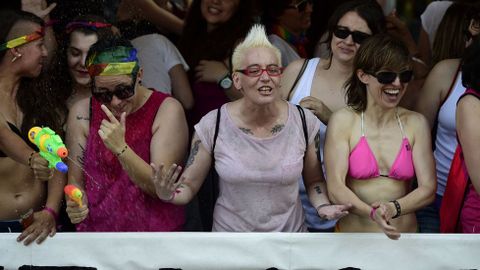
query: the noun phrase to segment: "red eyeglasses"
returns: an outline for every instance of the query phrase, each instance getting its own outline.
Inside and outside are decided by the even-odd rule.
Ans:
[[[273,64],[272,64],[265,67],[267,68],[262,68],[258,65],[254,65],[250,66],[245,69],[239,69],[234,71],[239,72],[249,77],[257,77],[261,76],[262,73],[265,72],[270,76],[274,77],[279,76],[283,73],[283,68]]]

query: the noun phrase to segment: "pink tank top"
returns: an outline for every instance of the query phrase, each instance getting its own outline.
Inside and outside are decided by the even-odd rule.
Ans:
[[[84,156],[84,177],[85,189],[89,205],[89,213],[87,218],[76,227],[78,231],[120,232],[141,231],[176,231],[181,230],[184,220],[184,211],[183,207],[163,202],[157,198],[152,197],[145,193],[136,185],[130,179],[115,155],[106,148],[97,132],[102,120],[107,118],[100,106],[101,104],[92,98],[91,103],[90,129]],[[130,148],[146,162],[150,164],[150,145],[152,137],[151,128],[157,112],[161,104],[168,95],[154,91],[146,102],[139,110],[127,116],[125,139]]]
[[[403,126],[397,112],[396,115],[397,120],[403,135],[403,137],[400,149],[394,162],[389,171],[388,175],[381,175],[379,169],[377,161],[369,145],[364,132],[364,114],[362,111],[361,118],[361,122],[362,136],[357,144],[350,153],[349,160],[349,168],[348,172],[351,177],[358,180],[369,179],[381,176],[403,181],[412,179],[415,174],[412,153],[410,144],[404,132]]]

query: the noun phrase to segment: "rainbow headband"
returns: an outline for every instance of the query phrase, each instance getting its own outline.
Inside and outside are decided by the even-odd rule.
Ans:
[[[44,33],[43,28],[41,30],[33,32],[33,33],[16,38],[6,42],[0,45],[0,51],[8,49],[17,47],[30,42],[34,41],[43,37]]]
[[[95,31],[99,29],[100,28],[104,28],[111,27],[112,25],[108,23],[97,22],[93,21],[75,21],[68,23],[66,26],[66,33],[70,33],[75,30],[81,28],[87,28],[91,29]]]
[[[138,61],[137,56],[137,51],[135,48],[120,46],[111,48],[99,53],[94,53],[87,59],[86,63],[86,67],[91,77],[100,76],[125,75],[135,74],[139,69]]]

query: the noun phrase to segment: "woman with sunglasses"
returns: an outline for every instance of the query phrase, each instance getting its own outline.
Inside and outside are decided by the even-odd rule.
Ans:
[[[319,121],[309,112],[305,110],[302,121],[302,112],[293,105],[282,100],[278,93],[281,73],[280,60],[280,52],[268,41],[263,26],[257,25],[252,28],[244,41],[235,48],[232,59],[234,73],[233,78],[235,86],[244,95],[241,99],[223,105],[220,109],[211,111],[196,125],[190,156],[181,176],[182,167],[174,165],[167,166],[151,164],[156,172],[154,181],[158,197],[175,205],[182,205],[188,203],[198,191],[213,161],[219,176],[220,194],[214,209],[213,231],[244,232],[272,232],[276,231],[289,232],[300,232],[305,230],[303,211],[298,192],[298,178],[303,173],[312,204],[316,206],[320,215],[330,219],[346,215],[347,206],[330,205],[326,193],[321,166],[316,157],[316,148],[314,140],[319,128]],[[215,139],[215,127],[219,128]]]
[[[417,232],[417,224],[414,212],[433,201],[435,189],[435,170],[428,124],[422,115],[398,106],[413,75],[408,50],[402,44],[388,36],[380,34],[367,40],[359,49],[353,63],[353,73],[347,83],[347,99],[348,107],[335,112],[330,118],[325,145],[325,163],[329,196],[331,200],[337,203],[352,203],[353,207],[350,215],[339,220],[335,231],[344,232],[370,232],[383,231],[390,239],[398,239],[401,232]],[[413,188],[412,183],[416,177],[419,187]]]
[[[303,59],[294,62],[288,66],[282,79],[282,96],[294,104],[299,104],[313,112],[321,121],[320,130],[320,158],[323,163],[323,146],[325,138],[326,126],[331,113],[346,106],[344,83],[351,74],[353,59],[361,43],[372,34],[386,31],[384,15],[379,5],[374,1],[357,0],[348,2],[340,6],[332,15],[329,21],[328,28],[327,43],[331,52],[328,58],[314,58],[309,60],[302,75],[299,74],[305,61]],[[304,188],[300,179],[300,188],[302,201],[306,212],[307,224],[310,231],[333,231],[335,222],[322,220],[316,215],[316,210],[310,205]]]
[[[77,224],[77,231],[181,231],[184,221],[184,208],[162,202],[156,197],[155,188],[151,180],[153,176],[149,163],[180,164],[186,155],[188,135],[186,122],[183,110],[179,102],[165,94],[145,88],[139,82],[142,78],[142,70],[139,66],[136,51],[129,41],[114,37],[109,37],[98,41],[90,49],[87,58],[86,67],[92,79],[92,98],[81,100],[73,105],[69,114],[66,142],[73,160],[69,164],[68,182],[80,188],[83,194],[81,205],[69,200],[67,204],[67,211],[72,223]]]
[[[48,168],[48,162],[38,154],[38,149],[28,139],[28,130],[34,126],[49,126],[58,133],[61,129],[61,104],[51,89],[46,89],[36,80],[41,74],[47,59],[48,52],[44,43],[44,21],[31,13],[20,11],[7,10],[0,10],[0,23],[2,27],[0,33],[0,161],[0,232],[23,232],[17,239],[27,245],[34,241],[39,244],[49,236],[53,236],[56,232],[56,220],[63,195],[62,191],[64,183],[60,173]]]
[[[262,19],[268,30],[270,42],[281,51],[282,59],[282,65],[286,66],[293,61],[298,59],[307,57],[307,53],[306,49],[307,43],[306,31],[311,26],[311,16],[313,9],[313,4],[311,0],[268,0],[263,1],[264,7],[264,11],[262,15]]]

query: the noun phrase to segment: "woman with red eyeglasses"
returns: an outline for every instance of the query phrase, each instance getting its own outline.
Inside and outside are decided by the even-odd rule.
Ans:
[[[148,89],[140,84],[143,70],[139,66],[136,51],[128,40],[115,37],[107,37],[98,41],[91,47],[87,56],[86,67],[92,79],[92,98],[80,100],[72,106],[67,123],[67,134],[66,143],[70,153],[68,180],[69,184],[76,185],[83,193],[81,204],[68,200],[66,210],[73,224],[77,224],[77,231],[119,232],[124,231],[177,231],[182,229],[184,221],[184,208],[162,202],[156,197],[155,188],[152,181],[152,170],[149,163],[178,164],[183,161],[188,145],[187,125],[183,109],[178,101],[165,94]]]
[[[153,180],[159,198],[176,205],[186,204],[193,198],[200,188],[206,175],[213,163],[219,176],[219,196],[216,202],[213,217],[213,231],[244,232],[302,232],[306,230],[303,211],[298,192],[298,179],[303,173],[311,203],[318,208],[318,214],[327,219],[337,218],[347,214],[348,206],[331,205],[327,197],[321,166],[316,156],[315,138],[318,132],[319,122],[311,113],[282,100],[278,92],[282,69],[280,65],[280,53],[268,40],[263,27],[258,25],[252,28],[244,41],[235,48],[232,59],[234,86],[244,95],[241,99],[223,105],[220,109],[211,111],[196,125],[189,159],[179,178],[182,167],[176,166],[153,165],[156,174]]]
[[[324,43],[328,45],[330,54],[325,58],[312,58],[307,62],[303,59],[295,61],[286,68],[281,85],[282,96],[294,104],[299,104],[313,112],[321,120],[320,131],[320,158],[323,163],[323,147],[328,120],[332,112],[336,111],[346,106],[345,99],[345,82],[351,74],[353,59],[362,42],[371,35],[386,31],[384,15],[379,5],[374,1],[357,0],[348,2],[338,7],[329,20],[327,39]],[[310,231],[332,231],[336,222],[322,220],[316,215],[316,211],[309,203],[301,180],[299,180],[302,201],[306,212],[307,224]]]
[[[358,50],[353,63],[353,71],[346,85],[348,106],[334,113],[330,118],[325,145],[325,164],[329,197],[334,203],[353,204],[351,214],[339,220],[335,231],[344,232],[384,232],[390,239],[398,239],[401,232],[417,232],[417,224],[414,212],[431,203],[434,198],[436,182],[435,169],[428,123],[423,115],[400,107],[399,104],[413,75],[408,50],[402,44],[388,36],[380,34],[367,39]],[[415,177],[419,187],[411,186]]]

